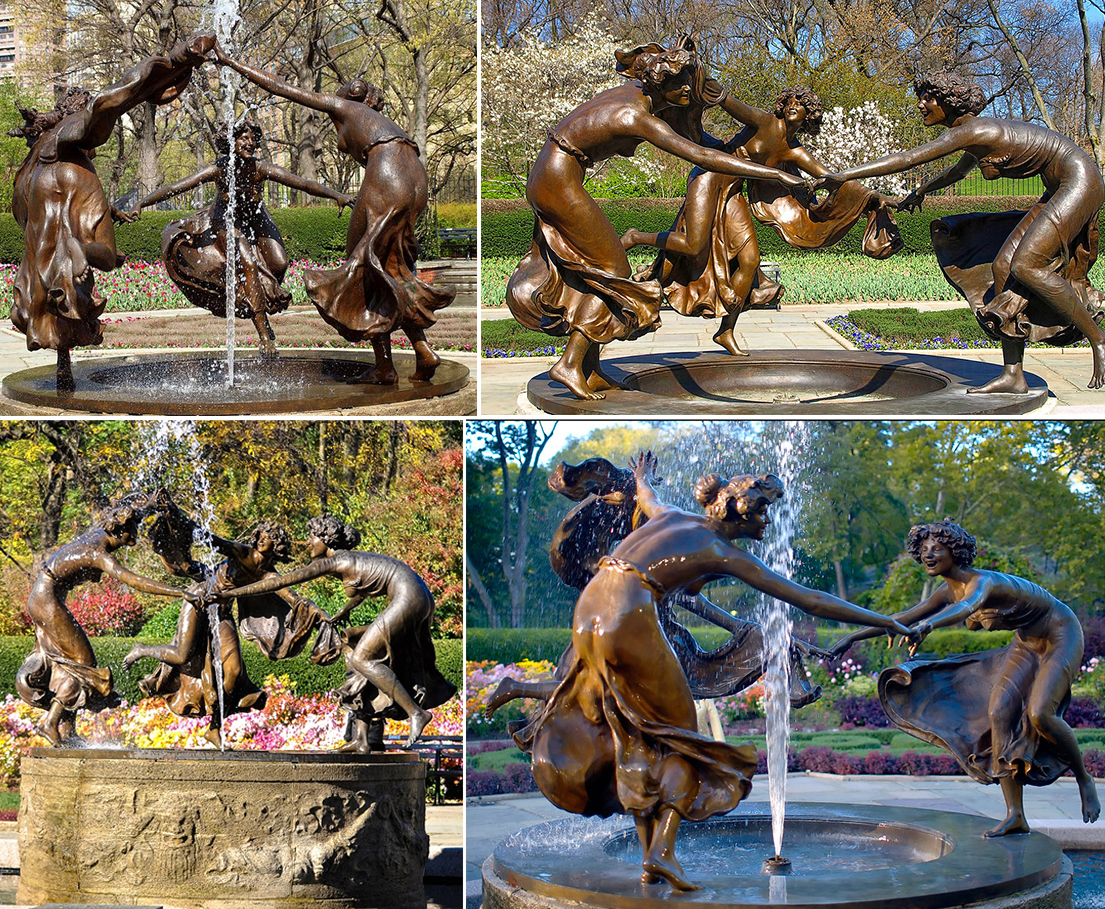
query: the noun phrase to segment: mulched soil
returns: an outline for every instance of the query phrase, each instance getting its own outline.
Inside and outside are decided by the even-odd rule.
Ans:
[[[104,343],[101,349],[182,348],[225,347],[226,320],[206,313],[181,313],[172,315],[117,319],[110,316],[104,318]],[[353,346],[323,321],[312,307],[294,307],[288,311],[270,318],[278,347],[301,348],[334,347],[371,347],[367,341]],[[438,322],[426,332],[432,348],[443,350],[474,350],[476,342],[476,317],[474,309],[446,310],[437,313]],[[251,321],[239,319],[236,323],[236,347],[256,348],[258,344],[256,331]],[[404,335],[397,331],[393,336],[393,347],[410,348]]]

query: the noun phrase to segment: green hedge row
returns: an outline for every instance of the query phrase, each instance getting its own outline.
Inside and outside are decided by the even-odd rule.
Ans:
[[[290,260],[309,259],[315,262],[328,262],[344,259],[350,215],[348,208],[339,214],[335,205],[314,207],[275,209],[271,214],[283,237]],[[137,222],[115,225],[117,246],[129,259],[151,262],[161,259],[161,233],[167,223],[189,216],[190,212],[148,209]],[[24,248],[23,233],[11,213],[0,213],[0,263],[16,263],[21,260]],[[439,252],[436,233],[437,221],[427,216],[419,223],[420,255],[425,259],[436,257]],[[422,236],[432,230],[433,236]]]
[[[287,675],[295,682],[297,694],[323,693],[340,686],[345,678],[344,662],[340,660],[330,666],[320,667],[311,663],[306,652],[293,659],[281,661],[269,661],[252,643],[242,641],[242,652],[247,674],[258,685],[270,674]],[[98,637],[91,640],[98,664],[112,667],[115,688],[124,698],[133,703],[142,698],[137,682],[154,669],[153,659],[143,659],[129,672],[122,671],[122,661],[138,638]],[[34,646],[34,638],[29,636],[0,636],[0,696],[15,694],[14,681],[16,672]],[[450,639],[434,641],[437,665],[444,676],[459,688],[463,685],[463,641]]]
[[[570,629],[503,629],[469,628],[467,632],[467,659],[473,661],[493,661],[504,665],[524,660],[546,660],[555,663],[571,640]],[[920,652],[922,656],[945,657],[952,654],[979,652],[1004,646],[1011,638],[1013,632],[1003,631],[983,632],[953,628],[935,630],[926,639]],[[730,636],[722,629],[714,627],[693,628],[694,637],[704,649],[712,649],[722,645]],[[836,628],[823,630],[820,643],[827,645],[841,636],[841,632]],[[901,650],[903,661],[906,651]]]
[[[930,224],[933,220],[953,214],[977,211],[1004,210],[1019,204],[1023,206],[1024,200],[971,198],[966,200],[926,201],[924,210],[912,213],[898,212],[895,217],[905,244],[904,252],[931,252]],[[511,210],[496,204],[500,210],[489,210],[485,207],[482,213],[482,256],[520,258],[525,255],[531,244],[534,222],[532,212],[526,207]],[[662,232],[670,229],[680,206],[680,200],[631,199],[601,200],[597,202],[620,236],[632,227],[645,232]],[[771,228],[754,221],[762,258],[770,260],[793,249]],[[862,241],[867,219],[862,219],[832,250],[845,253],[862,253]]]

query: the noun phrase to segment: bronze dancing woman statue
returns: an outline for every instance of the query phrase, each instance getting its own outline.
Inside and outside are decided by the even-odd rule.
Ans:
[[[30,150],[15,175],[12,211],[25,236],[24,254],[15,279],[11,319],[18,330],[26,334],[28,350],[47,348],[57,350],[57,388],[73,389],[70,352],[73,347],[102,344],[102,327],[99,321],[107,302],[95,292],[93,269],[112,271],[124,261],[116,246],[113,222],[132,219],[109,204],[91,159],[96,149],[110,139],[121,116],[142,103],[165,104],[179,96],[215,41],[211,34],[175,45],[167,56],[151,56],[127,71],[119,82],[95,96],[79,88],[69,88],[59,98],[52,112],[19,109],[26,124],[8,133],[26,140]]]
[[[349,600],[329,621],[335,626],[368,597],[386,596],[389,602],[369,626],[349,629],[342,636],[348,676],[338,695],[354,716],[353,740],[344,750],[366,752],[377,744],[370,740],[370,726],[384,718],[409,719],[410,732],[406,745],[411,748],[433,716],[430,710],[451,698],[457,689],[438,672],[431,632],[435,601],[423,579],[402,561],[382,554],[357,551],[360,533],[332,516],[319,516],[308,521],[310,564],[286,574],[227,591],[224,596],[241,598],[280,590],[285,586],[328,575],[341,579]]]
[[[376,363],[353,381],[394,385],[398,380],[390,348],[390,333],[402,329],[415,350],[417,366],[412,378],[416,381],[431,381],[440,360],[426,341],[425,330],[436,322],[434,312],[452,303],[456,289],[430,285],[418,279],[416,223],[428,204],[428,179],[416,145],[400,127],[380,112],[383,106],[379,90],[357,78],[329,96],[295,87],[262,70],[231,59],[216,45],[218,64],[231,67],[267,91],[329,115],[338,133],[338,148],[364,168],[364,178],[353,209],[347,236],[346,264],[330,271],[304,270],[305,290],[325,321],[349,341],[371,340]]]
[[[16,673],[15,686],[23,701],[47,711],[45,716],[34,728],[54,745],[79,741],[75,731],[75,719],[78,708],[98,710],[116,703],[110,667],[99,667],[87,636],[65,605],[70,592],[80,584],[99,581],[104,573],[138,590],[162,596],[183,596],[191,604],[199,601],[200,593],[178,589],[132,572],[112,555],[118,548],[135,545],[147,502],[143,496],[133,496],[111,504],[98,514],[88,531],[48,555],[32,586],[26,608],[34,628],[35,648]]]
[[[156,548],[171,570],[193,577],[192,597],[215,600],[207,611],[189,600],[183,604],[174,637],[170,645],[135,644],[123,661],[127,670],[140,658],[151,657],[163,664],[139,683],[146,696],[163,696],[175,714],[188,717],[209,716],[211,725],[204,737],[217,746],[222,746],[222,711],[218,681],[221,672],[222,702],[227,714],[262,708],[267,695],[249,679],[241,654],[239,631],[270,659],[290,658],[301,652],[311,632],[330,618],[311,601],[283,588],[276,597],[244,597],[238,600],[238,623],[233,612],[234,599],[228,597],[226,591],[276,574],[277,563],[290,559],[291,541],[283,527],[268,521],[259,522],[247,543],[212,537],[213,546],[226,557],[211,574],[187,554],[191,539],[187,518],[174,528],[161,527],[165,537]],[[327,639],[321,634],[315,648],[324,647]]]
[[[169,222],[162,234],[162,254],[169,276],[191,303],[222,317],[226,316],[227,296],[226,279],[228,242],[227,217],[230,210],[228,169],[233,161],[235,193],[233,236],[236,247],[237,281],[235,292],[235,316],[254,321],[263,356],[276,356],[275,335],[267,317],[287,309],[293,298],[281,285],[289,265],[281,236],[263,202],[263,187],[268,180],[336,202],[340,209],[355,202],[355,198],[296,175],[272,163],[258,160],[256,155],[262,136],[259,125],[241,122],[234,130],[234,153],[231,157],[225,131],[214,134],[218,158],[189,177],[153,192],[139,202],[135,216],[141,215],[142,209],[209,182],[217,186],[215,202],[184,220]]]
[[[554,534],[549,554],[554,573],[566,584],[581,591],[597,572],[601,559],[646,519],[637,506],[636,481],[632,471],[619,468],[604,458],[594,456],[575,466],[562,462],[549,476],[548,487],[577,503],[563,519]],[[764,674],[763,629],[759,624],[732,616],[699,594],[677,591],[663,599],[657,608],[664,633],[675,652],[696,700],[728,696],[748,687]],[[559,658],[552,681],[520,681],[510,677],[502,679],[488,697],[484,711],[488,717],[509,701],[522,698],[547,700],[575,658],[571,644]],[[810,652],[828,656],[828,652],[796,640],[791,649],[790,698],[793,709],[805,706],[820,698],[821,686],[811,686],[802,659]],[[676,605],[732,633],[732,638],[714,650],[705,651],[675,616]]]
[[[681,314],[709,318],[721,314],[721,323],[713,340],[733,355],[745,355],[734,334],[737,317],[751,304],[765,305],[780,298],[785,288],[767,278],[760,268],[760,252],[752,216],[774,227],[790,245],[805,249],[822,248],[838,242],[865,212],[869,221],[863,247],[866,254],[884,259],[903,245],[882,195],[855,183],[848,183],[823,203],[808,206],[787,187],[769,179],[750,182],[745,200],[743,179],[697,167],[689,175],[685,202],[669,232],[645,233],[631,228],[621,239],[626,250],[642,244],[661,250],[647,276],[660,281],[672,306]],[[746,127],[726,145],[738,157],[795,174],[825,175],[828,171],[800,142],[801,132],[817,136],[823,116],[821,101],[810,89],[798,85],[780,93],[771,112],[743,103],[722,88],[719,106]]]
[[[738,177],[778,180],[789,187],[802,187],[800,178],[702,146],[701,113],[706,105],[717,101],[706,94],[706,73],[689,37],[670,49],[653,43],[617,54],[617,71],[629,80],[624,85],[602,92],[575,109],[552,128],[527,180],[527,199],[536,216],[532,246],[508,282],[506,300],[515,318],[527,328],[569,338],[564,353],[549,374],[580,399],[599,399],[612,384],[599,367],[601,347],[613,340],[631,340],[657,329],[663,291],[658,280],[633,281],[630,264],[616,230],[583,185],[588,169],[614,155],[631,156],[642,141],[707,169]]]
[[[1084,822],[1091,823],[1099,819],[1100,805],[1093,778],[1086,771],[1075,735],[1063,718],[1084,651],[1081,625],[1071,609],[1038,585],[1020,577],[971,567],[977,551],[976,539],[957,524],[947,521],[913,526],[907,540],[908,553],[922,565],[928,575],[944,581],[929,598],[893,618],[912,624],[919,643],[934,629],[965,622],[969,629],[1013,630],[1013,640],[1004,648],[935,660],[912,662],[885,670],[879,678],[879,697],[888,716],[897,727],[950,751],[968,775],[979,782],[999,784],[1007,807],[1006,818],[985,835],[998,836],[1029,831],[1023,808],[1023,785],[1047,786],[1069,769],[1078,783]],[[881,633],[872,629],[848,635],[831,648],[841,654],[854,642]]]
[[[921,207],[925,195],[960,181],[977,166],[986,179],[1040,177],[1047,192],[1028,212],[984,213],[955,216],[932,222],[933,244],[946,279],[966,297],[984,330],[1002,344],[1004,367],[1000,376],[971,392],[1028,393],[1022,364],[1026,344],[1034,340],[1063,346],[1087,338],[1093,353],[1093,371],[1088,387],[1098,388],[1105,384],[1105,334],[1098,325],[1102,296],[1089,282],[1088,273],[1097,257],[1098,212],[1105,198],[1105,184],[1094,161],[1073,141],[1049,129],[1027,122],[978,116],[987,101],[982,89],[949,72],[919,76],[914,86],[925,125],[949,127],[940,137],[911,150],[898,152],[817,180],[813,185],[833,187],[849,180],[899,172],[962,151],[959,160],[898,203],[906,211]]]
[[[617,545],[579,596],[573,620],[574,659],[553,694],[526,727],[515,734],[517,743],[532,752],[534,777],[542,793],[561,809],[584,815],[634,814],[643,852],[643,882],[664,880],[679,890],[697,889],[685,876],[675,854],[675,838],[681,819],[700,820],[732,810],[748,793],[757,761],[751,744],[737,747],[699,736],[693,698],[683,670],[668,643],[659,618],[658,604],[677,590],[696,591],[712,579],[732,577],[821,618],[872,625],[906,635],[910,631],[896,621],[786,580],[734,543],[740,538],[761,539],[768,523],[767,507],[784,493],[778,477],[701,478],[694,493],[707,515],[691,514],[659,502],[647,478],[656,463],[650,452],[630,462],[636,478],[638,505],[649,520]]]

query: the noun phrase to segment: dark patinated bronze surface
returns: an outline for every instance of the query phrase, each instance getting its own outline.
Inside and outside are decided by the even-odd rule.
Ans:
[[[714,856],[747,851],[747,869],[742,873],[715,861],[715,867],[696,870],[702,891],[683,893],[641,884],[632,824],[623,819],[576,819],[532,826],[511,836],[497,847],[484,866],[485,893],[489,871],[522,893],[609,909],[653,909],[687,905],[750,909],[784,903],[793,909],[839,906],[873,909],[939,909],[1026,891],[1057,878],[1064,858],[1058,843],[1040,834],[990,839],[981,836],[990,822],[984,817],[920,809],[805,803],[788,805],[786,841],[796,848],[822,852],[824,866],[814,875],[797,857],[785,882],[785,900],[772,892],[773,878],[758,872],[764,856],[772,853],[770,815],[766,804],[741,807],[742,817],[721,818],[683,827],[676,843],[677,854],[689,865],[692,848],[708,848]],[[869,847],[874,857],[866,871],[851,868],[848,853],[851,844]]]
[[[821,418],[833,416],[974,416],[1030,413],[1046,404],[1049,392],[1042,378],[1026,373],[1029,394],[968,394],[968,390],[1001,374],[1001,367],[971,360],[920,354],[831,350],[770,350],[739,358],[711,353],[656,354],[603,361],[605,373],[628,388],[608,390],[604,400],[579,400],[546,372],[531,379],[526,389],[529,402],[549,414],[684,416],[776,416]]]
[[[381,112],[384,106],[380,90],[357,77],[332,95],[310,91],[287,83],[274,75],[231,58],[215,45],[219,65],[232,67],[262,89],[328,115],[338,135],[337,149],[348,154],[365,171],[361,187],[354,203],[347,235],[346,260],[339,268],[324,270],[310,268],[303,271],[305,291],[324,320],[348,341],[370,340],[376,360],[360,375],[361,381],[391,385],[398,381],[392,360],[391,333],[401,330],[410,341],[416,356],[416,377],[428,381],[439,367],[439,358],[426,341],[425,330],[436,322],[434,312],[452,303],[456,292],[452,286],[434,286],[418,279],[416,223],[428,204],[428,177],[417,146],[398,125]]]
[[[1105,336],[1100,327],[1102,296],[1087,278],[1098,252],[1098,213],[1105,196],[1105,183],[1094,160],[1068,137],[1032,122],[979,116],[989,101],[986,91],[956,74],[944,71],[917,76],[914,87],[923,124],[948,128],[935,139],[911,150],[900,151],[816,180],[812,186],[834,188],[847,181],[901,172],[957,153],[959,159],[898,202],[900,210],[920,209],[926,195],[954,185],[977,167],[985,179],[1039,177],[1046,193],[1028,212],[966,215],[933,224],[933,244],[946,279],[966,297],[983,328],[1002,343],[1005,368],[1000,376],[975,391],[999,393],[1024,390],[1023,360],[1026,342],[1042,340],[1061,345],[1087,338],[1093,354],[1093,370],[1088,388],[1105,386]]]
[[[53,367],[40,367],[11,374],[3,379],[3,392],[9,398],[36,406],[93,412],[167,415],[247,415],[323,411],[432,398],[454,392],[468,384],[468,368],[454,361],[443,360],[429,383],[411,380],[417,365],[411,354],[397,354],[394,358],[399,380],[393,385],[376,385],[355,381],[373,362],[372,354],[355,352],[328,354],[312,352],[282,352],[278,359],[268,360],[253,356],[236,356],[235,371],[241,378],[232,389],[225,386],[226,360],[218,354],[189,353],[145,355],[85,359],[73,363],[74,391],[58,390]]]

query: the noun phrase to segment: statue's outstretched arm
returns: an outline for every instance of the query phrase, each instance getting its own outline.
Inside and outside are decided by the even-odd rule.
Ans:
[[[210,164],[188,177],[154,191],[137,204],[139,209],[158,203],[208,182],[214,182],[220,173],[217,165]]]

